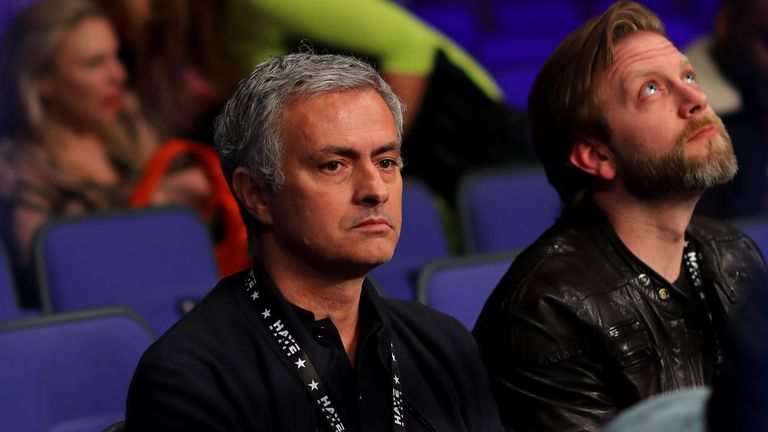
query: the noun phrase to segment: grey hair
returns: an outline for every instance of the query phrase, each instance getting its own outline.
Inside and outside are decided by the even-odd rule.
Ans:
[[[269,190],[278,192],[284,180],[281,168],[281,138],[280,119],[283,109],[290,103],[328,93],[369,88],[376,90],[390,109],[397,129],[398,142],[402,141],[403,119],[403,106],[388,84],[380,77],[374,67],[362,60],[347,56],[301,52],[268,59],[255,67],[248,78],[240,82],[237,89],[215,121],[215,143],[221,158],[222,170],[231,187],[234,170],[240,166],[248,168],[254,181]]]

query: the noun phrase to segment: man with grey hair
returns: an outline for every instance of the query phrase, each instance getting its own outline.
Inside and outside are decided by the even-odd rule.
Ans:
[[[367,272],[391,258],[400,233],[402,181],[400,147],[403,111],[398,99],[370,65],[350,57],[302,53],[273,58],[257,66],[227,104],[216,125],[216,141],[221,154],[223,170],[235,194],[257,253],[252,269],[223,279],[204,300],[165,334],[143,355],[129,389],[126,422],[127,430],[312,431],[492,431],[502,429],[477,350],[469,333],[455,320],[417,304],[381,299],[366,277]]]

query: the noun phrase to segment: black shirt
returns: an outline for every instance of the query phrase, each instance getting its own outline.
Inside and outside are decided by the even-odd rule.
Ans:
[[[392,432],[392,390],[390,369],[380,361],[390,353],[379,353],[382,324],[381,318],[371,304],[369,298],[362,295],[359,314],[359,330],[354,367],[350,362],[339,334],[332,321],[328,317],[316,321],[312,312],[301,308],[295,305],[291,305],[311,339],[303,347],[311,358],[326,358],[325,366],[317,371],[322,381],[331,385],[326,385],[334,403],[339,405],[342,419],[348,431]]]
[[[677,311],[688,333],[700,335],[701,343],[701,364],[704,382],[709,385],[721,367],[722,359],[719,346],[724,330],[724,312],[715,298],[715,294],[710,282],[705,280],[704,285],[701,289],[706,300],[702,300],[696,287],[691,282],[691,274],[686,270],[685,255],[680,264],[680,272],[678,277],[673,283],[667,280],[633,254],[620,239],[604,216],[600,212],[601,226],[601,231],[630,268],[639,273],[648,276],[652,284],[660,292],[665,289],[666,294],[681,306]],[[700,250],[687,239],[684,254],[692,250]],[[593,211],[599,212],[598,208]]]
[[[257,314],[245,289],[246,271],[223,279],[206,297],[150,347],[141,359],[130,385],[126,414],[126,429],[132,431],[326,431],[328,426],[291,364]],[[496,405],[490,392],[487,374],[481,363],[474,340],[458,321],[419,304],[380,298],[372,284],[366,280],[361,295],[361,320],[355,367],[350,365],[335,328],[326,320],[317,321],[307,312],[298,310],[278,294],[275,305],[298,342],[309,356],[334,404],[342,414],[347,430],[392,431],[392,394],[389,340],[394,344],[402,384],[407,432],[432,431],[489,432],[502,430]]]

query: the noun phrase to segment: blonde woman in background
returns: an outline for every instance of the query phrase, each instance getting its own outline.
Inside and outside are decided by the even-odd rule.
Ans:
[[[121,207],[125,206],[142,168],[158,146],[158,138],[142,117],[136,99],[126,88],[127,73],[117,55],[119,42],[112,25],[100,7],[87,0],[45,0],[24,8],[11,22],[0,46],[0,195],[0,232],[14,262],[19,289],[19,297],[23,306],[37,306],[37,298],[31,264],[31,247],[37,228],[49,218]],[[208,192],[205,177],[194,169],[179,172],[159,187],[153,197],[153,203],[180,202],[194,204],[203,200]]]

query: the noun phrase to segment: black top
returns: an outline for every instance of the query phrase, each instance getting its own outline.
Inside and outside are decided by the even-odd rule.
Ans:
[[[362,296],[359,315],[359,332],[354,367],[350,362],[337,329],[329,318],[315,320],[314,314],[295,305],[291,305],[306,332],[310,337],[304,347],[311,359],[320,358],[329,359],[325,367],[318,372],[323,383],[334,383],[329,388],[331,399],[340,405],[341,416],[345,421],[346,431],[392,431],[392,402],[389,363],[383,363],[378,351],[381,343],[382,320],[366,295]]]
[[[679,277],[671,283],[632,253],[621,240],[603,214],[596,208],[589,210],[608,243],[625,262],[628,267],[636,274],[645,274],[650,278],[651,284],[660,290],[665,289],[670,297],[681,306],[679,314],[686,329],[692,334],[701,335],[701,360],[704,383],[711,384],[713,378],[721,366],[722,358],[717,353],[722,349],[719,345],[723,337],[725,312],[720,306],[713,285],[707,281],[701,290],[706,300],[701,299],[696,287],[691,283],[685,264],[685,255],[681,261]],[[694,240],[688,239],[686,243],[685,252],[696,251],[700,248]],[[712,320],[707,313],[708,309],[712,314]]]
[[[565,215],[517,258],[485,304],[474,331],[489,372],[505,426],[515,431],[596,431],[619,411],[652,395],[687,387],[704,385],[712,380],[712,354],[702,333],[694,328],[698,323],[688,322],[690,312],[699,317],[700,310],[690,310],[690,293],[680,292],[644,265],[616,240],[615,233],[597,208],[590,206]],[[708,302],[719,315],[726,316],[741,300],[750,282],[766,271],[764,260],[753,242],[735,229],[707,218],[693,217],[685,236],[696,245],[701,278],[709,288]]]
[[[243,288],[247,272],[241,272],[222,280],[205,299],[147,350],[138,366],[129,390],[126,418],[126,429],[138,431],[210,430],[217,431],[302,431],[328,430],[327,423],[314,405],[302,383],[251,306]],[[343,414],[347,430],[392,430],[392,395],[389,340],[395,345],[402,382],[407,431],[502,431],[496,406],[491,396],[486,374],[471,336],[458,321],[419,304],[379,298],[371,283],[365,281],[362,292],[360,332],[354,369],[349,363],[336,330],[328,320],[315,321],[313,316],[289,303],[272,287],[278,307],[298,342],[307,353],[335,404]]]

